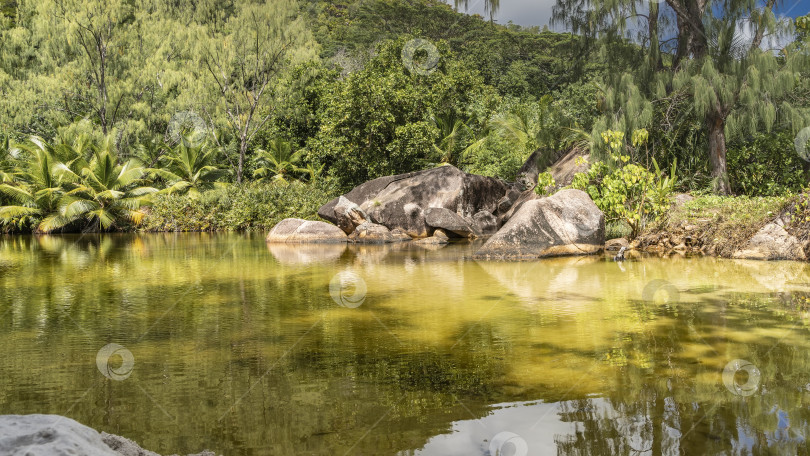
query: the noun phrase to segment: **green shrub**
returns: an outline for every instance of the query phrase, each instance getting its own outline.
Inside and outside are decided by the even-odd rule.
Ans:
[[[754,136],[753,140],[741,145],[735,145],[729,148],[727,155],[730,182],[734,193],[752,196],[774,196],[790,193],[800,192],[810,178],[810,174],[806,169],[807,164],[801,159],[796,151],[793,141],[793,135],[785,131],[768,134],[758,134]]]
[[[153,203],[140,228],[146,231],[240,231],[267,230],[285,218],[315,219],[320,206],[337,194],[332,183],[308,184],[294,181],[289,183],[257,183],[230,186],[224,190],[211,192],[200,198],[191,198],[185,195],[156,195],[153,199]]]
[[[538,175],[538,182],[534,192],[541,196],[547,196],[553,192],[556,186],[556,182],[551,173],[547,172],[543,172]]]
[[[576,174],[570,187],[586,191],[605,215],[606,224],[625,222],[630,228],[630,238],[636,237],[641,229],[647,222],[658,219],[670,206],[670,196],[676,183],[674,163],[669,177],[663,176],[655,163],[656,171],[652,172],[636,164],[629,164],[612,169],[602,161],[591,165],[589,172]]]

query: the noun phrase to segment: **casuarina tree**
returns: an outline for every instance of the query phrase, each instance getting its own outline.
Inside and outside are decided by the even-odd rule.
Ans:
[[[660,120],[653,117],[662,104],[677,103],[699,119],[703,126],[708,160],[716,192],[726,195],[730,190],[726,166],[726,145],[728,140],[762,129],[769,131],[777,122],[789,126],[795,131],[804,127],[805,113],[790,101],[790,94],[804,81],[798,75],[807,65],[807,56],[793,38],[792,23],[777,16],[777,0],[665,0],[661,2],[638,0],[557,0],[554,10],[554,20],[585,36],[593,49],[610,59],[610,53],[624,53],[624,62],[628,57],[638,62],[629,69],[615,69],[606,75],[605,116],[594,128],[626,130],[647,127]]]

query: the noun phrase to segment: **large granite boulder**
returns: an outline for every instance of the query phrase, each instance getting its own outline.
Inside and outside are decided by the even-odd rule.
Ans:
[[[68,418],[56,415],[35,415],[0,415],[0,454],[10,456],[121,456],[102,441],[101,435],[95,430]]]
[[[459,236],[468,238],[479,237],[481,234],[474,225],[456,213],[448,209],[432,207],[425,210],[425,220],[428,226],[435,229],[440,228],[453,233]]]
[[[348,239],[347,235],[339,228],[331,224],[319,221],[310,221],[291,218],[279,222],[270,232],[267,236],[266,242],[271,243],[345,243]]]
[[[512,216],[507,223],[476,252],[475,257],[481,259],[497,258],[508,259],[532,259],[552,256],[583,255],[597,254],[603,250],[605,241],[605,228],[604,215],[584,191],[568,189],[561,191],[550,197],[527,200]]]
[[[397,175],[381,177],[361,184],[342,196],[351,202],[359,204],[371,199],[384,188],[392,182],[409,177],[417,173],[415,172]],[[335,208],[341,200],[338,196],[319,208],[318,214],[320,217],[336,225],[338,220],[335,214]]]
[[[745,245],[733,253],[732,257],[736,259],[769,260],[805,260],[806,256],[804,252],[803,244],[794,236],[790,235],[779,222],[771,222],[766,225],[747,241]]]
[[[576,148],[572,148],[559,158],[546,170],[553,176],[557,189],[571,185],[576,174],[587,172],[590,168],[589,160],[590,155]]]
[[[510,184],[498,179],[465,173],[457,168],[449,165],[416,172],[380,178],[362,184],[343,196],[347,200],[358,205],[371,222],[382,225],[392,230],[399,228],[413,238],[421,238],[430,236],[434,230],[426,221],[426,211],[430,208],[445,208],[465,219],[471,219],[473,215],[483,210],[493,213],[497,212],[498,202],[512,188]],[[339,218],[335,211],[341,200],[336,198],[319,209],[319,216],[333,223],[338,223]]]

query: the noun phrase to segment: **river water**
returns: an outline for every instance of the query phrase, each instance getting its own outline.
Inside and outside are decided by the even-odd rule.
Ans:
[[[530,262],[475,261],[470,258],[477,245],[461,244],[438,249],[415,246],[266,246],[261,235],[213,234],[0,236],[0,414],[50,413],[68,416],[96,429],[125,436],[160,454],[196,452],[206,448],[225,455],[438,455],[807,454],[805,434],[810,438],[810,269],[803,263],[734,261],[709,258],[649,258],[617,264],[605,257],[561,258]]]

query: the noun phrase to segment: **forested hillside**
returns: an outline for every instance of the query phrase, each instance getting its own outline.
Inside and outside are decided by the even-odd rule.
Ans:
[[[678,188],[713,189],[718,181],[706,152],[712,134],[704,128],[705,117],[679,79],[629,78],[627,73],[649,66],[650,48],[645,42],[578,28],[577,18],[559,15],[572,34],[500,25],[485,18],[458,13],[450,5],[434,0],[252,1],[80,0],[0,1],[0,135],[0,221],[5,231],[103,230],[132,228],[145,221],[149,229],[245,229],[262,227],[290,214],[288,199],[306,218],[329,196],[371,178],[445,164],[510,180],[530,153],[539,149],[546,164],[573,147],[607,163],[638,163],[646,173],[678,174]],[[789,75],[767,70],[767,65],[785,67],[785,52],[763,64],[759,86],[768,86],[766,77],[788,78],[755,120],[728,114],[732,126],[753,125],[728,137],[728,187],[719,190],[756,195],[800,191],[807,180],[807,168],[792,146],[807,102],[802,76],[805,68],[791,62]],[[750,103],[757,93],[736,91],[734,103]],[[282,199],[256,204],[249,195],[272,194]],[[663,70],[677,55],[666,53],[656,56]],[[208,220],[192,227],[180,221],[183,217]],[[221,219],[222,207],[238,212]],[[800,46],[804,38],[799,32],[793,45]],[[172,213],[173,225],[159,217]]]

